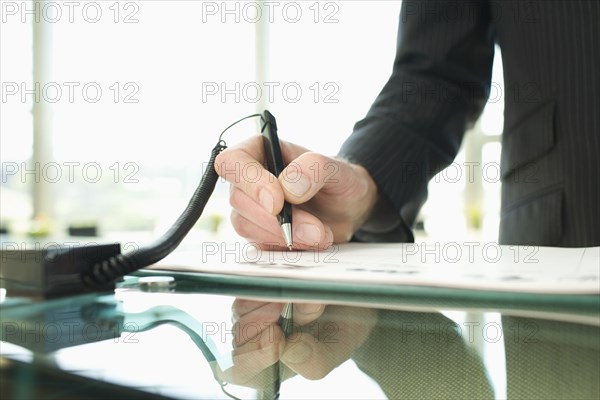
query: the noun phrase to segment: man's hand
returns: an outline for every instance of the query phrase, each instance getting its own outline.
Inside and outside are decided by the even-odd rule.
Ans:
[[[234,327],[233,351],[232,352],[233,366],[227,370],[218,372],[220,378],[229,383],[263,389],[273,384],[273,371],[268,369],[276,362],[282,361],[281,376],[283,380],[297,374],[309,379],[321,379],[338,366],[350,358],[355,350],[366,340],[377,320],[377,311],[373,309],[334,305],[294,303],[294,317],[292,334],[286,339],[277,322],[284,305],[280,303],[264,302],[246,299],[236,299],[232,306]]]
[[[276,216],[283,207],[284,199],[293,205],[293,240],[295,249],[325,249],[333,243],[341,243],[349,241],[353,234],[369,217],[377,201],[377,187],[364,167],[312,152],[297,145],[280,141],[284,162],[288,165],[279,177],[275,177],[264,168],[263,137],[256,136],[234,147],[226,149],[216,158],[215,169],[220,176],[231,183],[230,202],[233,208],[231,219],[236,232],[243,237],[265,248],[286,247]]]

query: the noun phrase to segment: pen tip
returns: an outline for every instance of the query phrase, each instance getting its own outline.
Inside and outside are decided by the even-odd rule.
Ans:
[[[292,236],[292,230],[291,223],[285,223],[281,225],[281,227],[285,242],[289,250],[292,250],[292,243],[293,245]]]

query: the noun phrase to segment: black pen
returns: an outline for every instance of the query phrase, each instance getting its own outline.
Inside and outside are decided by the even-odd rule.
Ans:
[[[263,114],[263,119],[264,125],[261,130],[263,137],[264,148],[267,166],[268,170],[276,177],[280,175],[284,168],[284,164],[279,141],[277,134],[277,126],[275,118],[267,109]],[[292,233],[292,213],[291,204],[284,200],[283,210],[278,214],[278,220],[287,246],[291,251],[293,246]]]
[[[277,134],[277,126],[275,118],[267,109],[263,114],[263,121],[264,125],[260,128],[263,136],[263,141],[267,168],[276,178],[280,175],[284,168],[284,164],[279,141]],[[284,200],[283,210],[278,214],[278,221],[284,237],[285,242],[289,250],[293,249],[292,228],[292,213],[291,204]],[[279,318],[278,323],[281,328],[283,333],[286,338],[292,334],[293,328],[293,303],[286,303]],[[272,396],[273,399],[278,399],[280,394],[281,376],[280,363],[278,360],[274,365],[274,384],[273,388],[274,392]]]
[[[275,176],[278,177],[284,169],[284,164],[279,141],[277,134],[277,126],[275,118],[267,109],[263,114],[263,119],[264,125],[261,130],[263,137],[264,148],[267,166],[268,170]],[[293,242],[292,239],[292,218],[291,205],[285,200],[284,205],[282,210],[278,216],[279,223],[281,227],[286,244],[291,251]],[[292,333],[293,313],[293,304],[287,303],[282,311],[278,322],[286,338]]]

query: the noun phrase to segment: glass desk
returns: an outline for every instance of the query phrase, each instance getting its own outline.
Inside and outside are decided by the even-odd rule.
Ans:
[[[113,293],[79,295],[49,301],[6,296],[0,306],[1,332],[1,398],[100,398],[271,399],[279,397],[283,399],[478,398],[600,398],[600,331],[594,297],[585,318],[574,317],[575,312],[525,312],[526,307],[503,314],[490,302],[460,306],[456,303],[407,301],[387,302],[374,291],[371,295],[344,296],[332,289],[296,291],[275,285],[229,285],[184,274],[168,274],[175,277],[175,285],[141,285],[139,276],[128,277]],[[292,334],[285,340],[276,322],[283,303],[294,300],[296,305]]]

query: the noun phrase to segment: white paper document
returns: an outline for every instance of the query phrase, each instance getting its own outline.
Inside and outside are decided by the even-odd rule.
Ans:
[[[466,242],[462,243],[376,244],[353,243],[333,246],[324,251],[303,251],[261,250],[252,244],[234,243],[204,243],[195,251],[178,251],[150,268],[164,270],[241,275],[362,284],[403,285],[534,293],[565,294],[600,294],[600,247],[584,248],[559,248],[528,246],[502,246],[492,243]]]

